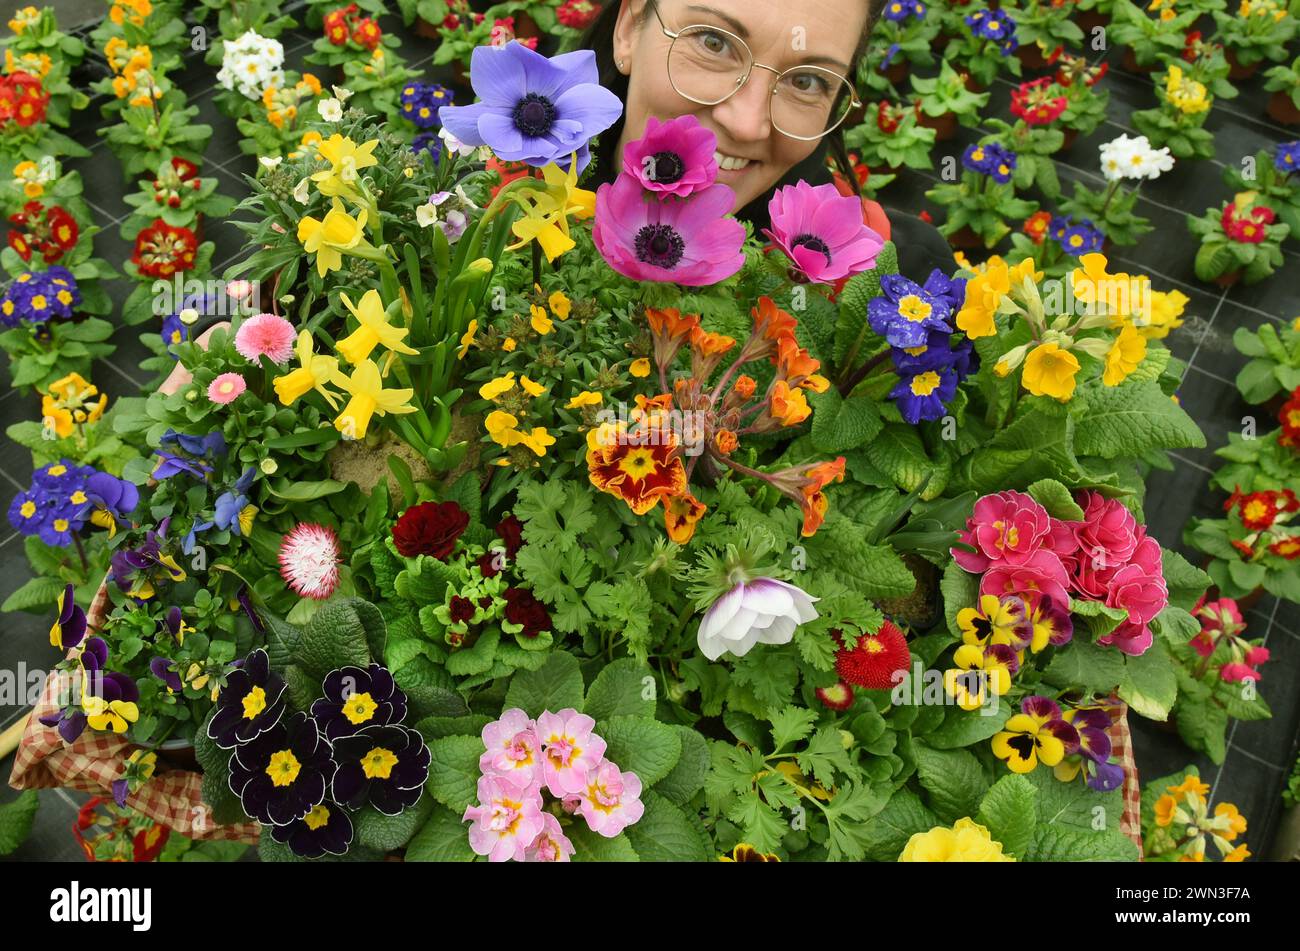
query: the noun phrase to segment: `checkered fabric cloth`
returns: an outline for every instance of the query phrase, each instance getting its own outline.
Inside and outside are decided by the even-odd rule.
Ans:
[[[1139,857],[1142,858],[1142,840],[1140,814],[1140,786],[1131,741],[1132,737],[1128,722],[1126,704],[1117,701],[1109,710],[1113,723],[1108,733],[1112,743],[1112,754],[1123,768],[1125,777],[1122,788],[1123,810],[1120,821],[1120,830],[1137,845]]]
[[[57,697],[62,693],[65,697],[72,681],[72,673],[55,671],[49,675],[40,699],[29,718],[17,750],[9,782],[14,789],[67,788],[112,798],[112,782],[124,775],[127,759],[137,747],[120,735],[86,729],[72,745],[64,742],[57,729],[42,725],[38,718],[58,710]],[[126,798],[126,804],[149,818],[191,839],[234,840],[254,845],[258,842],[260,826],[254,822],[223,826],[212,821],[210,808],[201,800],[201,773],[187,770],[160,770]],[[101,629],[110,604],[106,587],[101,586],[88,613],[89,628]]]

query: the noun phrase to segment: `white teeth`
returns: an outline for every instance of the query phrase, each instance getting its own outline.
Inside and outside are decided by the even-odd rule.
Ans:
[[[727,170],[740,170],[746,168],[751,162],[751,160],[732,156],[727,156],[720,152],[716,151],[714,157],[720,169]]]

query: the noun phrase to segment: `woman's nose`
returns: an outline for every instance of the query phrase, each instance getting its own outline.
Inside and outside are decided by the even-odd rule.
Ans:
[[[713,107],[713,118],[730,139],[737,144],[757,142],[769,139],[772,133],[769,110],[769,102],[775,77],[770,75],[764,70],[755,69],[747,81],[732,97]]]

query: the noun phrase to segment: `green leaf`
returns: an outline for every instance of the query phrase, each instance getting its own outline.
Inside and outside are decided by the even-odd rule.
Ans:
[[[961,632],[956,620],[957,614],[964,608],[976,606],[978,601],[980,576],[968,573],[954,561],[950,561],[945,567],[940,583],[940,591],[943,599],[945,615],[949,632],[955,636],[960,636]]]
[[[974,711],[965,711],[955,705],[947,707],[943,723],[925,736],[926,743],[936,749],[952,749],[969,746],[990,738],[1002,729],[1011,713],[1006,701],[999,699],[997,707],[991,710],[982,707]]]
[[[639,858],[625,831],[610,839],[590,830],[584,821],[577,821],[564,830],[576,849],[571,859],[576,862],[582,861],[603,862],[638,862]]]
[[[863,843],[867,860],[878,862],[895,862],[912,836],[929,831],[942,823],[926,808],[919,796],[905,787],[894,794],[884,808],[866,823],[864,830],[866,834]]]
[[[435,740],[428,745],[431,757],[428,782],[426,788],[435,799],[459,815],[474,802],[477,795],[477,782],[480,776],[479,759],[486,749],[479,736],[452,736]]]
[[[1078,521],[1084,520],[1084,512],[1073,498],[1069,489],[1055,479],[1042,479],[1028,486],[1028,493],[1045,508],[1053,518]]]
[[[815,710],[793,705],[789,705],[771,717],[771,730],[774,751],[779,752],[788,745],[804,739],[810,734],[818,716]]]
[[[683,740],[673,727],[649,718],[632,716],[617,716],[597,723],[594,732],[606,741],[606,758],[617,764],[621,770],[635,772],[645,787],[652,786],[670,773],[681,756]]]
[[[703,787],[710,765],[710,759],[707,741],[699,732],[687,726],[673,725],[681,741],[682,748],[680,757],[670,772],[653,787],[655,791],[670,801],[683,806]]]
[[[603,667],[594,679],[588,692],[583,712],[597,720],[623,715],[646,717],[653,717],[655,710],[655,685],[653,675],[648,666],[632,658],[620,658]]]
[[[38,793],[34,790],[26,790],[18,795],[16,799],[0,806],[0,855],[12,854],[26,839],[30,832],[39,804]]]
[[[415,862],[472,862],[475,857],[468,840],[468,825],[462,822],[458,815],[441,806],[434,806],[428,818],[408,843],[404,860]]]
[[[1097,645],[1076,636],[1070,643],[1059,648],[1043,675],[1047,682],[1060,687],[1079,687],[1088,692],[1110,694],[1126,677],[1126,667],[1123,654],[1115,648]]]
[[[406,845],[421,827],[434,806],[431,797],[423,797],[415,806],[407,808],[394,817],[385,815],[368,804],[352,816],[357,843],[380,852],[391,852]]]
[[[294,662],[318,678],[322,678],[332,670],[345,666],[367,667],[371,660],[367,623],[373,627],[376,622],[377,612],[365,611],[365,623],[358,605],[366,604],[358,599],[344,599],[325,603],[314,615],[303,631],[294,655]]]
[[[989,788],[982,801],[976,821],[988,829],[992,838],[1002,844],[1004,852],[1019,859],[1023,857],[1031,844],[1037,824],[1038,804],[1038,794],[1033,785],[1023,775],[1005,775]]]
[[[1135,657],[1127,656],[1125,664],[1125,677],[1118,690],[1118,695],[1138,714],[1157,721],[1165,721],[1177,697],[1177,681],[1172,662],[1161,642],[1157,641],[1143,654]]]
[[[1206,445],[1204,436],[1192,418],[1153,382],[1101,388],[1092,392],[1084,415],[1079,419],[1075,434],[1076,453],[1110,459],[1124,456],[1138,457],[1153,449],[1201,448]]]
[[[1038,862],[1130,862],[1139,860],[1137,845],[1117,829],[1098,833],[1086,833],[1065,829],[1055,826],[1040,827],[1034,832],[1033,841],[1025,856],[1026,860]]]
[[[960,818],[973,816],[988,785],[988,781],[978,760],[970,752],[960,749],[937,750],[917,742],[913,747],[917,763],[917,778],[926,791],[928,804],[942,823],[951,824]]]
[[[641,861],[681,862],[707,861],[709,857],[700,835],[679,807],[649,789],[641,795],[646,810],[640,820],[625,829],[625,833]]]
[[[49,613],[55,605],[60,594],[64,591],[66,584],[60,577],[32,577],[12,593],[0,606],[0,610],[5,612],[18,611],[41,613]]]
[[[811,431],[813,445],[822,452],[837,453],[857,448],[872,440],[880,431],[884,424],[874,402],[868,396],[851,396],[847,400],[842,399],[837,389],[832,385],[824,393],[812,395],[813,417]]]
[[[1162,548],[1162,571],[1169,594],[1169,604],[1189,612],[1211,583],[1211,579],[1207,573],[1191,565],[1183,556],[1171,550]]]
[[[555,651],[540,668],[534,671],[519,671],[513,677],[507,692],[503,709],[520,708],[534,718],[547,711],[556,712],[567,708],[582,709],[584,686],[578,662],[572,655],[562,651]]]
[[[928,477],[930,481],[922,498],[933,498],[940,494],[944,487],[939,481],[936,464],[926,452],[917,428],[903,424],[891,423],[887,425],[863,448],[869,461],[892,479],[899,488],[906,492],[916,491]]]

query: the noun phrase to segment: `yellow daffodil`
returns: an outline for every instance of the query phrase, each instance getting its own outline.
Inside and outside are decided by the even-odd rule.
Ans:
[[[651,371],[651,361],[645,357],[633,360],[629,368],[629,373],[636,378],[643,378],[648,377]]]
[[[335,133],[317,145],[316,150],[320,157],[331,163],[331,168],[314,173],[311,177],[321,194],[328,196],[346,196],[355,195],[360,170],[378,164],[378,159],[372,154],[378,143],[378,138],[359,145],[348,137]]]
[[[557,290],[548,297],[548,305],[553,315],[558,319],[562,321],[567,320],[570,315],[572,304],[569,298],[562,291]]]
[[[311,216],[303,216],[298,225],[297,236],[307,254],[315,253],[318,273],[321,277],[342,267],[342,253],[371,248],[364,238],[364,229],[367,218],[367,211],[362,209],[356,218],[350,216],[337,198],[332,198],[332,208],[321,221]]]
[[[482,385],[479,390],[480,397],[487,400],[494,400],[513,388],[516,382],[513,371],[508,371],[505,375],[494,379]]]
[[[530,379],[526,376],[520,376],[520,385],[528,395],[535,398],[540,396],[547,390],[544,386]]]
[[[324,387],[338,372],[338,361],[336,357],[314,354],[314,342],[310,332],[303,330],[298,336],[295,351],[300,367],[272,380],[272,384],[282,405],[290,405],[313,388],[323,396],[332,410],[337,409],[336,395]]]
[[[544,190],[519,191],[514,199],[523,211],[523,217],[512,224],[512,232],[521,240],[510,248],[514,250],[536,240],[549,262],[571,249],[576,245],[569,233],[568,217],[580,220],[592,217],[595,212],[595,193],[577,187],[577,154],[571,157],[569,172],[565,172],[554,163],[543,168]]]
[[[505,447],[512,445],[518,421],[517,416],[497,409],[487,415],[484,422],[485,428],[492,440]]]
[[[457,353],[457,359],[463,359],[467,354],[470,347],[475,345],[475,338],[478,327],[478,323],[477,319],[471,319],[464,334],[461,336]]]
[[[1106,356],[1102,382],[1107,386],[1117,386],[1135,371],[1146,355],[1147,343],[1132,324],[1125,324]]]
[[[564,408],[569,409],[579,409],[586,406],[599,406],[603,401],[603,394],[593,391],[583,391],[570,399]]]
[[[372,360],[365,360],[348,376],[340,372],[334,375],[332,382],[352,395],[340,416],[335,421],[335,428],[350,438],[360,439],[365,436],[372,415],[384,416],[389,413],[397,415],[415,412],[417,408],[408,404],[414,390],[407,388],[384,389],[378,366]]]
[[[408,328],[393,325],[388,322],[387,314],[378,291],[371,288],[363,295],[358,305],[354,305],[346,292],[340,294],[343,302],[359,323],[359,327],[347,337],[336,344],[336,349],[350,364],[357,365],[368,358],[378,344],[388,350],[409,355],[418,355],[418,351],[401,342],[410,333]]]
[[[1055,343],[1043,343],[1031,350],[1024,361],[1023,381],[1026,389],[1033,395],[1051,397],[1061,402],[1068,402],[1075,391],[1075,377],[1080,368],[1079,360],[1067,350],[1063,350]]]
[[[530,323],[533,329],[541,335],[545,336],[553,331],[553,323],[543,308],[536,305],[531,305],[530,310]]]

